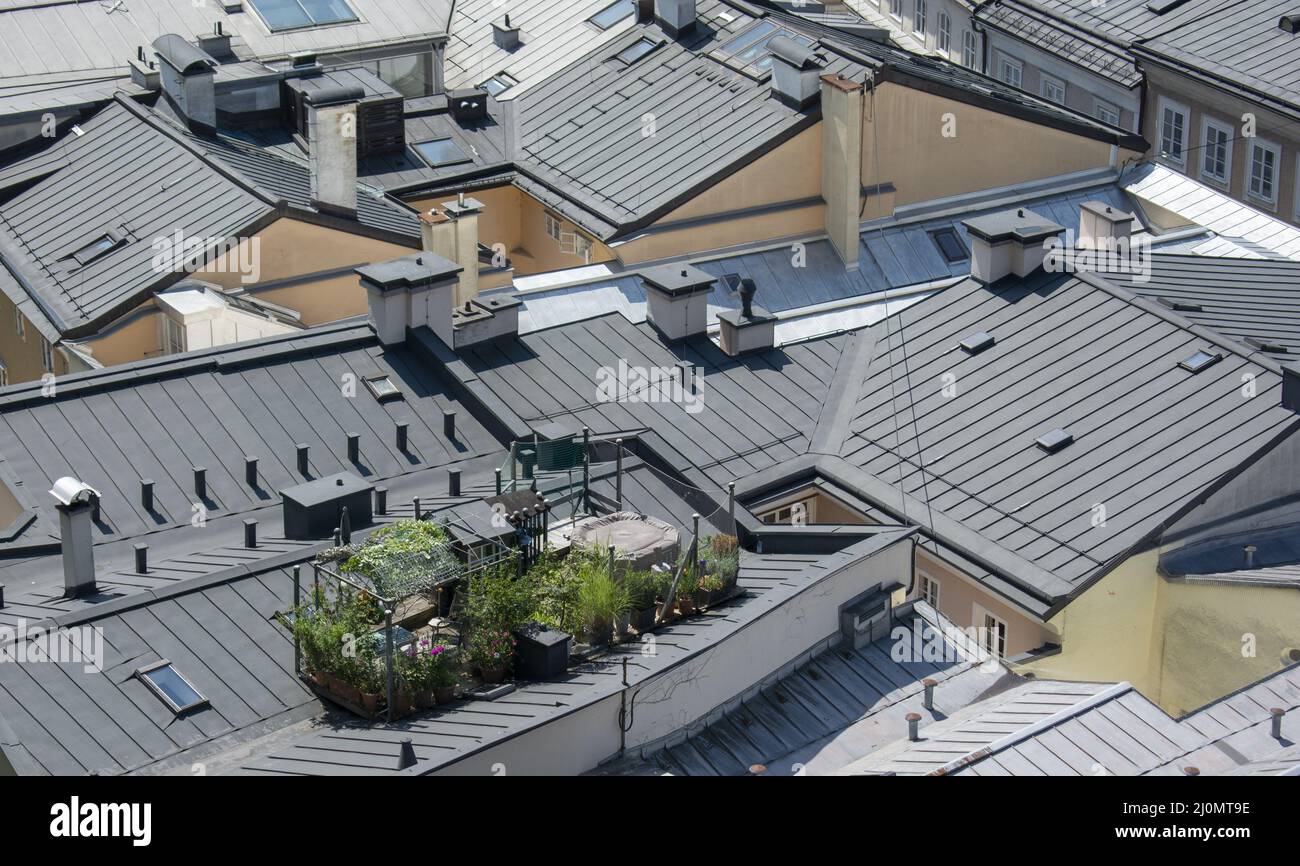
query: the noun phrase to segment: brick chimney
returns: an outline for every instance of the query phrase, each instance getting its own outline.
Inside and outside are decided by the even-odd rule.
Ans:
[[[357,166],[358,104],[364,94],[360,87],[328,87],[307,94],[308,132],[308,145],[310,152],[311,193],[314,206],[322,212],[355,218],[357,207]]]
[[[1021,208],[969,219],[963,222],[971,239],[972,251],[971,255],[972,277],[985,283],[991,283],[1010,275],[1025,277],[1042,266],[1050,239],[1059,238],[1065,232],[1065,228],[1027,209]]]

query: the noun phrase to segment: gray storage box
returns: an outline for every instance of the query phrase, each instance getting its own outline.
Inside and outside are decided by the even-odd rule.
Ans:
[[[350,525],[354,530],[372,524],[372,486],[351,473],[339,473],[281,491],[285,537],[290,539],[307,540],[329,538],[340,525],[342,508],[347,506]]]

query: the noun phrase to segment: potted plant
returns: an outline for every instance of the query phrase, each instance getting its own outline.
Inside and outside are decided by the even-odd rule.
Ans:
[[[457,677],[452,653],[446,645],[436,644],[430,648],[429,653],[433,661],[433,677],[432,681],[434,701],[438,705],[446,704],[454,700]]]
[[[713,571],[721,580],[723,589],[729,593],[736,586],[738,578],[740,554],[739,542],[735,535],[719,534],[710,537],[707,541],[707,558]]]
[[[650,571],[632,571],[625,575],[623,581],[627,591],[630,613],[627,623],[639,633],[645,633],[653,627],[657,610],[656,599],[659,589],[658,576]]]
[[[467,650],[470,663],[478,668],[483,682],[489,684],[496,684],[502,682],[509,668],[514,652],[515,640],[509,631],[504,629],[476,628],[471,636]]]
[[[579,608],[581,612],[582,627],[588,643],[594,646],[606,644],[611,640],[615,621],[630,609],[628,590],[622,582],[618,581],[609,573],[608,568],[593,562],[584,566],[579,594]]]
[[[696,595],[697,606],[711,606],[719,601],[728,593],[721,577],[715,573],[709,573],[701,577]]]
[[[696,611],[696,599],[695,594],[699,585],[693,568],[685,567],[682,572],[674,595],[677,605],[678,613],[683,617],[693,615]]]
[[[399,655],[401,678],[405,691],[409,691],[415,707],[424,708],[434,706],[434,690],[436,686],[438,665],[437,657],[442,651],[442,646],[437,647],[438,652],[434,653],[435,648],[429,638],[423,638],[403,650]]]

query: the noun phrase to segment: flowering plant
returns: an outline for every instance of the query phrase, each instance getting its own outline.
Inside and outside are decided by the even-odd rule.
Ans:
[[[509,631],[492,629],[477,629],[471,637],[467,649],[470,662],[483,669],[503,669],[511,667],[516,640]]]
[[[445,645],[432,643],[429,638],[422,638],[418,643],[408,646],[399,660],[402,677],[413,691],[424,692],[454,684],[455,674],[451,666],[448,649]]]

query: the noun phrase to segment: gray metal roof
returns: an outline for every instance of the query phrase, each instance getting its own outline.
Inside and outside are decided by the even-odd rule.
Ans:
[[[37,520],[0,548],[5,561],[0,577],[8,587],[3,617],[51,615],[84,607],[84,602],[62,602],[62,570],[57,555],[58,522],[48,490],[59,477],[75,476],[103,493],[101,521],[93,531],[106,594],[128,595],[177,580],[164,566],[146,578],[132,573],[132,543],[149,543],[152,562],[177,561],[174,571],[199,574],[214,570],[229,556],[189,557],[194,552],[239,545],[241,520],[252,516],[263,524],[260,534],[269,539],[282,535],[278,491],[303,481],[296,468],[296,444],[308,444],[312,478],[348,471],[394,488],[393,503],[411,501],[397,490],[402,483],[415,486],[410,495],[429,493],[446,482],[434,469],[498,453],[500,444],[408,348],[381,349],[370,325],[344,324],[221,349],[135,364],[61,379],[56,397],[41,397],[39,383],[11,387],[0,394],[0,470],[22,505],[34,510]],[[194,466],[207,468],[207,528],[191,528]],[[403,399],[378,402],[361,379],[386,374],[403,393]],[[154,480],[154,514],[140,506],[139,480]],[[361,434],[361,464],[353,467],[347,457],[346,434]],[[245,485],[244,456],[258,457],[259,489]],[[456,441],[447,440],[443,431],[443,410],[458,411]],[[409,453],[396,450],[396,424],[409,424]],[[355,396],[345,396],[346,376],[355,376]]]
[[[234,38],[232,48],[239,59],[277,59],[296,51],[335,52],[425,40],[447,33],[452,3],[447,0],[346,0],[359,19],[353,23],[271,32],[256,11],[254,0],[247,0],[233,11],[226,11],[227,4],[198,4],[168,0],[133,0],[129,3],[101,3],[94,0],[60,3],[13,1],[0,4],[0,30],[8,35],[0,46],[0,77],[100,79],[109,74],[125,75],[138,46],[149,46],[157,37],[175,33],[186,37],[211,31],[218,21]]]
[[[9,269],[20,272],[46,309],[46,317],[63,334],[125,312],[166,276],[155,269],[155,238],[170,238],[179,230],[187,238],[223,238],[235,236],[274,212],[274,204],[250,191],[158,126],[145,121],[124,103],[113,103],[82,126],[83,135],[70,134],[50,147],[59,160],[40,155],[33,157],[54,173],[0,206],[0,253]],[[80,268],[70,255],[110,232],[119,232],[123,241],[116,249]]]
[[[1224,259],[1195,255],[1179,255],[1157,252],[1150,256],[1151,273],[1145,280],[1141,274],[1104,274],[1107,279],[1151,300],[1176,304],[1180,315],[1244,344],[1249,339],[1286,348],[1287,354],[1273,353],[1279,364],[1300,360],[1300,297],[1295,289],[1300,283],[1300,261],[1225,258]]]
[[[0,273],[0,288],[23,307],[48,340],[89,333],[145,301],[150,293],[176,279],[176,275],[156,266],[156,241],[175,237],[207,239],[210,244],[253,233],[280,215],[295,214],[304,219],[320,219],[311,203],[309,166],[303,161],[284,158],[228,138],[197,136],[125,96],[119,96],[94,117],[41,152],[8,167],[0,178],[0,185],[32,184],[0,206],[0,251],[5,267]],[[419,231],[415,211],[363,187],[359,188],[357,221],[323,218],[330,224],[412,246],[418,245]],[[119,245],[84,266],[77,266],[72,253],[108,235]]]
[[[1032,4],[1003,0],[1003,2],[984,4],[976,14],[983,23],[1084,69],[1130,88],[1135,87],[1143,81],[1131,52],[1127,51],[1127,39],[1097,33],[1076,25],[1074,21],[1057,19],[1035,8]],[[1144,9],[1146,0],[1140,0],[1140,4]]]
[[[1281,17],[1297,12],[1294,0],[1240,0],[1226,4],[1215,0],[1194,0],[1176,12],[1179,19],[1168,26],[1162,21],[1134,50],[1140,55],[1175,64],[1183,71],[1240,94],[1262,99],[1295,115],[1300,111],[1300,41],[1277,25]]]
[[[932,235],[947,228],[955,232],[967,250],[971,247],[964,219],[1002,211],[1007,205],[976,201],[928,218],[893,219],[861,232],[860,262],[857,270],[847,271],[827,240],[801,241],[806,258],[796,267],[792,243],[751,251],[692,259],[694,264],[715,277],[733,273],[754,280],[759,291],[755,301],[772,312],[780,313],[970,275],[969,258],[949,263],[941,253]],[[529,332],[617,310],[636,323],[646,319],[644,286],[634,271],[581,281],[551,289],[532,289],[522,294],[521,331]],[[1082,204],[1096,199],[1126,210],[1130,205],[1123,191],[1112,180],[1095,186],[1032,197],[1017,197],[1016,202],[1077,232]],[[720,282],[708,297],[710,322],[718,311],[740,308],[740,299]]]
[[[1300,418],[1280,405],[1280,378],[1276,362],[1093,277],[1042,274],[984,286],[971,279],[935,294],[873,328],[874,346],[863,382],[848,384],[860,394],[839,453],[849,463],[908,497],[907,515],[924,526],[942,516],[975,531],[986,542],[1076,586],[1098,576],[1180,513],[1200,493],[1300,427]],[[1209,344],[1225,354],[1223,360],[1195,376],[1178,367],[1180,361]],[[1056,427],[1073,435],[1073,443],[1053,454],[1043,453],[1034,440]],[[977,330],[993,334],[997,344],[973,356],[958,350],[957,343]],[[1243,372],[1257,376],[1259,400],[1242,400],[1238,392]],[[1023,583],[1051,596],[1060,595],[1060,587],[1025,573]],[[1105,526],[1094,526],[1094,502],[1106,506]],[[954,376],[955,395],[943,393],[944,374]]]
[[[953,773],[975,775],[1182,775],[1186,767],[1194,767],[1207,776],[1242,771],[1270,772],[1268,764],[1285,769],[1294,763],[1294,752],[1283,751],[1300,737],[1300,668],[1292,666],[1175,721],[1125,683],[1101,694],[1102,701],[1085,699],[1041,726],[1025,725],[989,753],[977,753]],[[1286,710],[1281,741],[1270,736],[1271,709],[1275,707]]]

